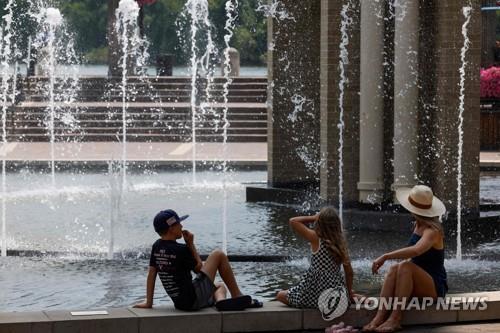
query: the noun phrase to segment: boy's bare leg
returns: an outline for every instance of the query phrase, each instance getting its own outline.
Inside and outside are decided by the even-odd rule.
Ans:
[[[213,282],[215,279],[216,274],[218,271],[222,279],[226,285],[233,298],[243,296],[238,286],[233,272],[228,259],[225,253],[220,250],[214,250],[207,258],[201,269]]]
[[[227,295],[227,290],[224,284],[222,283],[217,283],[216,285],[216,289],[214,293],[214,298],[216,303],[217,302],[226,299]]]

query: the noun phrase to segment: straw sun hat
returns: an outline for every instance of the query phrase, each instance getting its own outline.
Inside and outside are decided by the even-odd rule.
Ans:
[[[426,217],[440,217],[446,212],[446,208],[442,201],[435,197],[430,187],[423,185],[417,185],[412,188],[406,188],[398,189],[396,193],[397,199],[402,206],[410,212],[414,214]]]

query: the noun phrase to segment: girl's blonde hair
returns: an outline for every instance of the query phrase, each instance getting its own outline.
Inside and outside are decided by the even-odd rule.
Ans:
[[[328,250],[337,264],[344,264],[350,261],[347,246],[346,240],[345,240],[340,219],[336,211],[333,207],[325,207],[320,210],[318,221],[317,219],[314,229],[320,239],[322,239],[326,244]]]
[[[425,217],[420,215],[414,214],[413,214],[415,218],[426,226],[432,229],[437,230],[443,237],[444,233],[444,230],[441,222],[440,221],[440,217]]]

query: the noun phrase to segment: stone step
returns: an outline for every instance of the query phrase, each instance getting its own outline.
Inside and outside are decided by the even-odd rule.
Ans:
[[[139,134],[144,133],[170,134],[183,133],[187,132],[191,133],[191,126],[167,126],[151,126],[147,127],[127,126],[127,133],[135,133]],[[88,132],[97,133],[122,133],[123,127],[119,126],[109,127],[83,127],[71,129],[66,126],[62,127],[55,126],[54,130],[57,134],[64,133],[80,132],[84,133]],[[249,127],[231,127],[226,130],[230,134],[258,134],[267,135],[267,128]],[[48,134],[48,129],[44,127],[19,127],[13,128],[11,127],[6,130],[13,130],[17,132],[21,132],[23,134]],[[222,135],[223,129],[219,126],[217,127],[213,125],[201,126],[196,127],[196,132],[201,134],[202,133],[208,132]]]
[[[142,92],[145,93],[153,91],[154,92],[190,94],[192,93],[192,87],[183,85],[174,86],[138,86],[132,85],[134,86],[127,86],[126,93]],[[235,86],[231,86],[227,89],[229,94],[241,93],[254,94],[261,94],[267,92],[267,85],[237,85]],[[112,93],[121,94],[123,90],[121,87],[114,86],[104,87],[94,87],[81,87],[76,91],[90,94],[98,92],[99,93]],[[24,87],[21,91],[25,94],[30,95],[43,93],[47,93],[47,86],[43,85],[31,86]],[[211,87],[210,92],[216,94],[225,94],[224,86],[215,85]],[[65,92],[60,87],[56,86],[53,93],[58,94]],[[198,89],[201,92],[205,93],[207,87],[203,86]]]
[[[32,312],[0,313],[0,332],[19,333],[24,332],[35,333],[82,332],[105,333],[150,333],[163,332],[167,327],[169,333],[199,332],[208,333],[267,332],[288,332],[323,331],[327,327],[342,322],[358,327],[361,327],[369,322],[375,314],[376,309],[372,309],[367,306],[362,306],[358,309],[353,304],[343,316],[330,321],[325,321],[318,310],[292,308],[276,302],[266,302],[262,308],[231,312],[219,312],[212,308],[191,312],[178,311],[171,306],[160,306],[149,309],[121,308],[109,308],[106,315],[72,316],[71,311],[59,310]],[[422,310],[411,310],[403,312],[403,319],[402,323],[405,327],[415,325],[457,324],[467,322],[500,321],[500,291],[449,295],[458,299],[457,309],[437,310],[432,306]],[[463,297],[487,297],[487,307],[484,311],[464,309],[464,303],[458,300]],[[457,332],[452,329],[440,329],[439,332]],[[102,309],[74,309],[78,310],[104,310]],[[499,332],[494,329],[487,332]]]
[[[191,112],[163,112],[143,112],[127,113],[127,118],[132,119],[155,120],[172,120],[187,121],[191,120]],[[101,112],[97,113],[93,112],[88,112],[74,113],[70,113],[75,120],[97,120],[101,121],[114,120],[122,120],[122,112]],[[237,120],[267,120],[267,114],[263,112],[235,112],[229,111],[226,118],[230,121]],[[34,113],[13,114],[8,117],[8,121],[22,122],[27,121],[43,121],[47,119],[48,113],[44,112],[32,112]],[[197,114],[196,118],[200,120],[208,120],[215,119],[222,120],[222,114],[208,112],[204,114]]]
[[[121,142],[121,136],[114,134],[85,133],[84,138],[81,134],[75,133],[73,134],[67,134],[63,136],[56,136],[56,142],[59,141],[67,142],[73,140],[78,141],[82,141],[82,136],[85,142]],[[172,135],[160,134],[162,135],[152,134],[135,134],[133,135],[127,135],[127,141],[132,142],[191,142],[191,136]],[[267,142],[267,136],[260,135],[246,134],[242,135],[238,134],[232,134],[227,137],[227,142]],[[9,141],[32,142],[48,142],[49,140],[48,135],[39,135],[35,134],[31,135],[8,135],[7,140]],[[223,136],[216,134],[218,135],[197,135],[197,142],[223,142]]]
[[[166,127],[191,128],[191,120],[179,121],[181,120],[142,120],[128,119],[127,127]],[[123,121],[117,119],[115,120],[106,120],[102,121],[90,120],[78,121],[76,125],[80,128],[99,128],[122,127]],[[267,121],[263,120],[234,120],[229,122],[231,128],[267,128]],[[20,122],[16,121],[7,124],[7,129],[26,128],[45,127],[44,121],[34,120]],[[201,120],[196,122],[197,126],[204,127],[204,128],[209,127],[222,126],[223,122],[221,121],[207,121]],[[55,127],[62,128],[68,128],[68,125],[63,123],[60,121],[55,121]]]
[[[58,109],[89,109],[96,110],[123,109],[123,103],[117,102],[94,101],[89,103],[81,102],[74,102],[68,103],[58,102],[54,104],[54,107]],[[154,102],[137,102],[129,101],[126,105],[127,109],[132,111],[141,110],[151,110],[168,109],[177,110],[181,109],[186,110],[191,110],[191,106],[190,103]],[[260,110],[267,109],[267,105],[264,103],[228,103],[227,106],[223,103],[213,102],[215,103],[204,103],[200,106],[196,106],[196,108],[208,108],[222,110],[226,107],[232,110]],[[19,112],[46,109],[50,107],[50,103],[43,101],[41,102],[25,102],[18,104],[13,108],[12,112]]]
[[[132,98],[136,102],[153,102],[157,101],[166,102],[190,102],[191,99],[189,95],[183,96],[158,96],[153,95],[149,96],[138,96]],[[228,101],[230,103],[265,103],[267,99],[267,96],[229,96]],[[106,101],[115,102],[122,102],[122,96],[101,96],[79,96],[75,99],[79,102]],[[48,102],[47,98],[44,96],[30,96],[23,100],[25,101],[34,102]],[[224,102],[224,96],[211,96],[210,100],[213,102],[222,103]],[[207,98],[201,98],[203,103]]]
[[[135,90],[139,91],[144,90],[167,91],[192,91],[191,83],[159,83],[141,82],[139,83],[126,83],[127,91],[131,90]],[[102,91],[115,90],[122,91],[121,81],[119,84],[88,84],[90,83],[80,81],[77,86],[77,90],[84,91],[100,90]],[[267,82],[253,82],[251,83],[231,83],[228,87],[229,91],[248,90],[267,90]],[[19,85],[24,92],[34,92],[42,90],[46,90],[49,86],[48,82],[37,82],[23,85]],[[61,91],[62,86],[66,88],[70,86],[62,82],[56,82],[54,86],[55,91],[57,92]],[[225,84],[211,84],[211,90],[224,90]],[[200,90],[205,90],[207,86],[206,84],[199,84],[195,87]]]
[[[146,81],[158,83],[190,83],[192,79],[187,76],[158,77],[149,76],[144,78],[144,77],[131,76],[126,79],[130,82],[137,82]],[[80,77],[80,82],[87,82],[90,84],[96,84],[104,82],[109,84],[109,82],[118,84],[122,82],[122,77],[87,76]],[[243,77],[233,77],[232,79],[234,83],[263,82],[267,82],[267,77],[263,76],[247,76]],[[31,83],[36,82],[48,82],[50,78],[39,76],[32,76],[34,77],[22,78],[23,81]],[[212,80],[216,83],[222,83],[226,82],[226,78],[219,76],[215,76]],[[200,81],[206,81],[206,78],[201,78]],[[60,77],[56,77],[57,80]]]

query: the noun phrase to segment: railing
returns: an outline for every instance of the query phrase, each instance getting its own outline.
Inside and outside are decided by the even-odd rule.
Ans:
[[[500,99],[481,99],[481,141],[481,150],[500,150]]]

